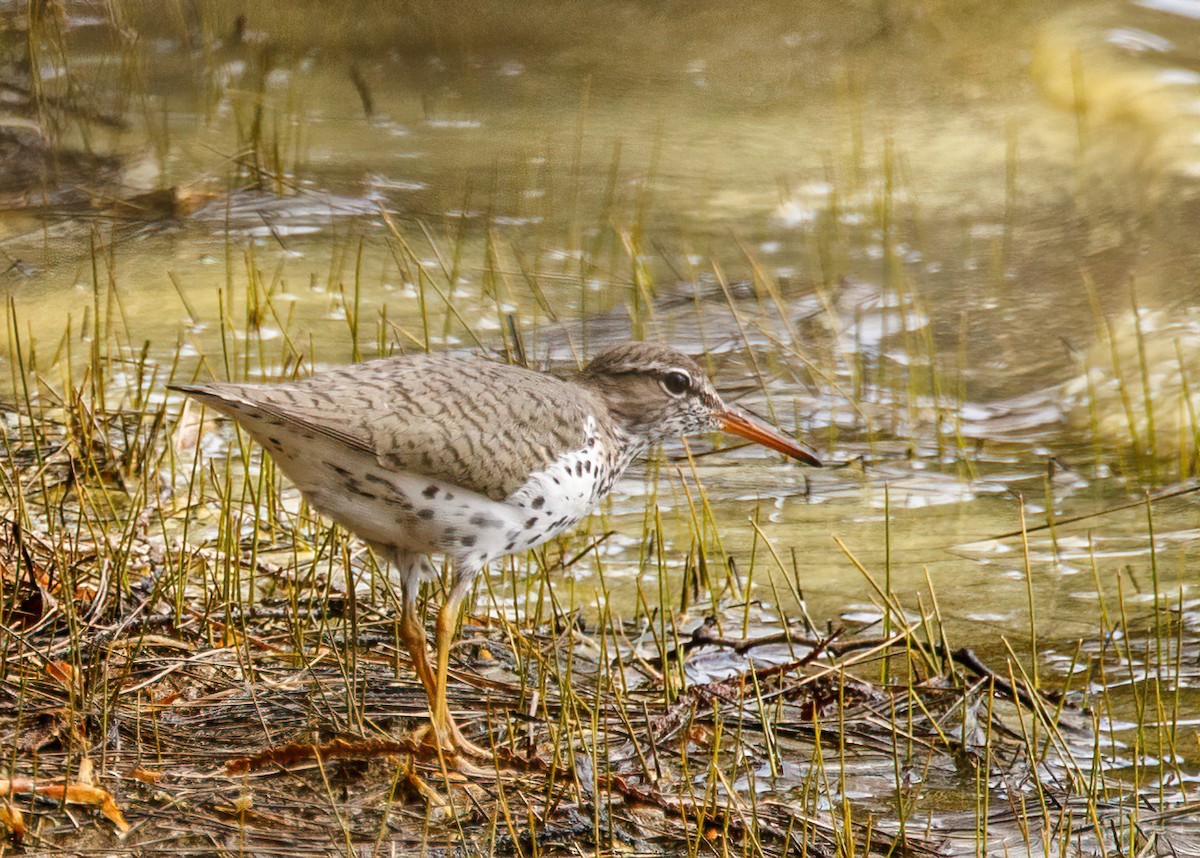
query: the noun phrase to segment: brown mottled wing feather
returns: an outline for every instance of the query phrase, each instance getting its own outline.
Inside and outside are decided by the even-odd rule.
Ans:
[[[546,468],[560,453],[583,446],[585,417],[600,414],[600,405],[586,390],[557,378],[525,369],[469,357],[417,354],[366,362],[323,372],[303,381],[264,385],[222,383],[173,386],[236,419],[258,415],[315,432],[344,445],[374,455],[383,467],[429,476],[501,500],[521,486],[527,474]]]

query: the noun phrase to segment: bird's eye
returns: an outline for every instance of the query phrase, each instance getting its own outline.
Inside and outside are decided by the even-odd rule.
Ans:
[[[689,390],[691,385],[691,378],[687,373],[680,371],[670,371],[661,379],[661,384],[664,390],[669,394],[676,397],[681,396]]]

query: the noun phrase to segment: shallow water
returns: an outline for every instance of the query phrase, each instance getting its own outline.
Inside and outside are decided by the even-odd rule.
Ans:
[[[48,219],[39,230],[12,217],[2,246],[12,264],[5,278],[26,347],[61,358],[64,318],[85,343],[96,315],[106,319],[110,347],[207,357],[200,374],[221,374],[221,307],[236,335],[234,372],[271,373],[289,353],[324,365],[379,350],[377,344],[498,345],[513,313],[532,357],[566,361],[636,332],[707,354],[720,382],[750,405],[802,430],[834,463],[865,457],[866,466],[808,473],[752,451],[705,460],[699,475],[723,521],[727,550],[745,551],[753,534],[737,520],[756,513],[768,538],[804,558],[799,578],[823,615],[863,584],[828,536],[836,533],[876,573],[883,557],[883,506],[889,506],[893,584],[916,591],[927,567],[947,616],[1023,628],[1026,592],[1018,539],[960,551],[955,547],[1019,528],[1017,494],[1026,498],[1028,521],[1089,513],[1179,479],[1178,446],[1195,453],[1194,413],[1182,406],[1158,416],[1162,453],[1152,468],[1131,455],[1149,442],[1121,405],[1124,390],[1140,405],[1145,383],[1179,390],[1179,367],[1200,391],[1200,358],[1176,327],[1133,324],[1132,304],[1196,330],[1200,257],[1193,249],[1200,167],[1200,23],[1188,4],[1088,3],[1054,9],[895,5],[834,14],[817,4],[736,14],[716,4],[673,16],[615,3],[504,14],[497,7],[436,23],[401,21],[384,6],[368,7],[316,34],[266,3],[250,5],[238,42],[232,9],[210,8],[193,21],[162,21],[137,4],[126,9],[142,40],[121,46],[105,20],[80,17],[64,24],[76,74],[98,87],[98,108],[128,111],[126,131],[97,131],[95,144],[125,155],[124,189],[174,182],[181,189],[179,217],[150,221]],[[1033,542],[1033,585],[1047,634],[1074,636],[1075,599],[1095,599],[1089,559]],[[1124,566],[1146,578],[1145,516],[1134,509],[1069,529],[1070,538],[1130,543],[1126,552],[1096,552],[1102,583]],[[289,173],[274,190],[225,192],[222,168],[261,103],[266,155]],[[1193,499],[1161,505],[1159,534],[1182,534],[1160,548],[1163,586],[1186,585]],[[142,64],[143,107],[130,104],[109,64],[118,55]],[[406,259],[380,220],[386,209],[412,251]],[[1152,338],[1149,370],[1137,371],[1138,337]],[[1114,373],[1104,320],[1126,359]],[[614,505],[640,518],[640,490]],[[351,80],[356,74],[371,97],[369,118]]]

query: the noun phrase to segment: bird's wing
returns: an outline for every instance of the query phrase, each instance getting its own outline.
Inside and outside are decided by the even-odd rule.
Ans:
[[[366,362],[319,373],[306,380],[280,384],[229,384],[177,385],[173,388],[198,398],[239,421],[255,417],[294,431],[307,431],[375,456],[384,468],[421,474],[501,500],[521,486],[528,474],[544,469],[561,453],[584,446],[584,426],[589,415],[599,418],[597,403],[577,387],[552,376],[476,358],[417,354]]]

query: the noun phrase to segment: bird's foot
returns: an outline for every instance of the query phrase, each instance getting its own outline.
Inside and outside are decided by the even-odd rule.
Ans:
[[[490,751],[470,741],[463,735],[454,721],[450,720],[448,724],[439,725],[433,722],[424,725],[414,733],[413,738],[421,751],[432,754],[446,761],[447,765],[464,774],[490,773],[487,769],[482,769],[472,763],[471,760],[492,762],[496,756]],[[495,772],[491,769],[490,774],[494,776]]]

